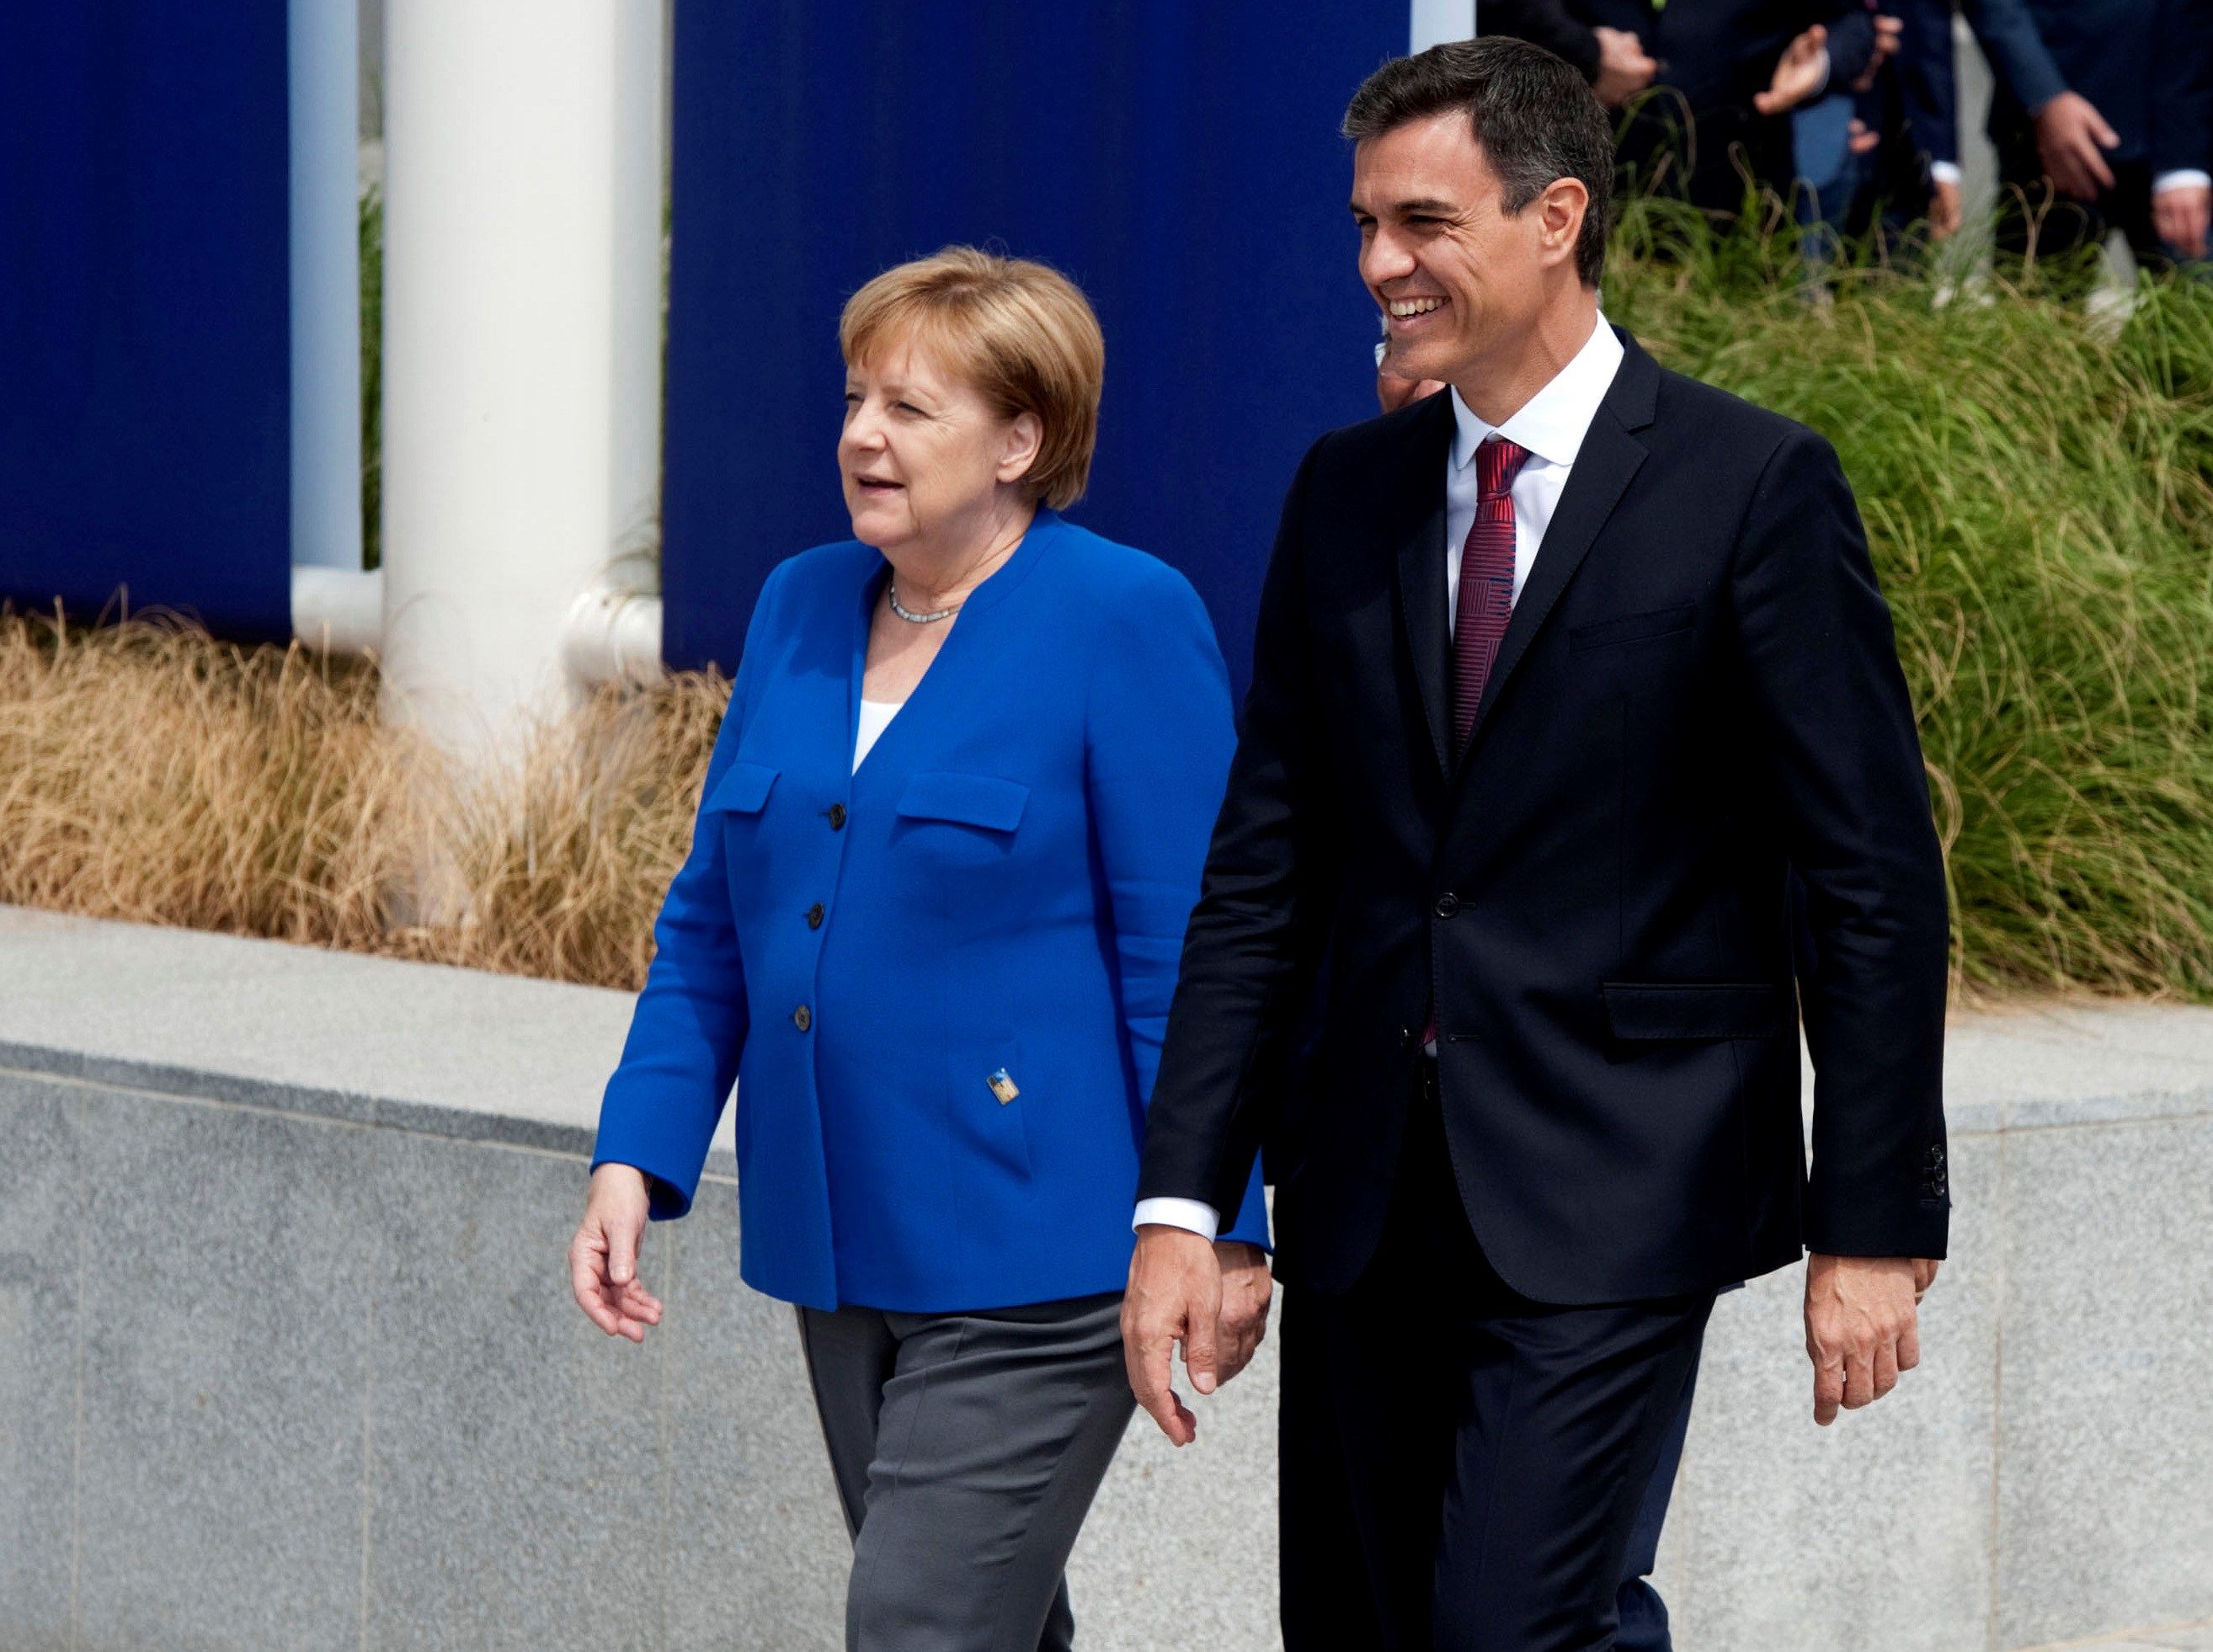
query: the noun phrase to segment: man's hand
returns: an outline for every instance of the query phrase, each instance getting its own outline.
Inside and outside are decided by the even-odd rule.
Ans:
[[[1912,1259],[1844,1257],[1814,1254],[1808,1257],[1804,1309],[1808,1351],[1814,1367],[1814,1421],[1823,1427],[1833,1422],[1839,1406],[1857,1410],[1891,1392],[1901,1374],[1919,1363],[1916,1292],[1920,1264]]]
[[[1941,1265],[1941,1260],[1936,1259],[1916,1259],[1913,1263],[1915,1295],[1917,1307],[1933,1285]]]
[[[638,1283],[636,1269],[640,1239],[648,1220],[649,1202],[644,1173],[631,1166],[611,1163],[600,1165],[591,1175],[586,1212],[568,1250],[575,1297],[587,1315],[606,1332],[642,1343],[646,1327],[659,1324],[663,1305]]]
[[[1240,1241],[1216,1241],[1215,1249],[1222,1281],[1217,1350],[1219,1382],[1227,1383],[1248,1364],[1265,1335],[1272,1292],[1272,1277],[1266,1253],[1259,1246]]]
[[[2117,147],[2121,140],[2093,105],[2080,94],[2069,90],[2051,98],[2033,116],[2036,141],[2045,173],[2059,191],[2077,199],[2091,202],[2114,185],[2114,177],[2102,153]]]
[[[1873,51],[1867,67],[1852,83],[1852,90],[1863,93],[1872,88],[1884,65],[1897,56],[1902,46],[1903,22],[1899,17],[1878,15],[1874,20],[1875,39]]]
[[[1768,89],[1754,95],[1753,105],[1760,114],[1772,116],[1789,112],[1823,91],[1829,72],[1826,27],[1816,24],[1794,38],[1779,59]]]
[[[1599,71],[1592,88],[1602,104],[1610,108],[1618,108],[1652,84],[1657,71],[1657,63],[1647,53],[1638,37],[1631,32],[1598,26],[1592,32],[1599,46]]]
[[[1121,1318],[1126,1369],[1135,1398],[1174,1444],[1180,1448],[1195,1439],[1197,1419],[1172,1388],[1172,1353],[1180,1340],[1195,1389],[1205,1395],[1217,1387],[1217,1339],[1222,1306],[1222,1277],[1214,1243],[1194,1232],[1165,1224],[1149,1223],[1139,1227]]]
[[[1957,181],[1933,180],[1928,216],[1932,240],[1941,241],[1948,240],[1959,232],[1963,223],[1961,186]]]
[[[1442,390],[1445,387],[1442,381],[1430,380],[1409,380],[1398,377],[1386,370],[1379,370],[1377,377],[1377,394],[1383,413],[1393,412],[1415,401]]]
[[[2196,184],[2179,184],[2154,192],[2153,210],[2155,229],[2167,248],[2179,257],[2195,259],[2206,255],[2210,217],[2213,219],[2213,188]]]

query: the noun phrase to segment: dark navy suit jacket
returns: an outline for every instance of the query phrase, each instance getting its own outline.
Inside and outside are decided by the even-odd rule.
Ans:
[[[1434,1004],[1445,1129],[1467,1216],[1486,1259],[1515,1290],[1547,1303],[1610,1302],[1706,1292],[1817,1251],[1877,1256],[1942,1256],[1948,1212],[1941,1075],[1948,937],[1945,879],[1907,688],[1851,496],[1832,448],[1813,431],[1661,368],[1625,336],[1628,353],[1589,430],[1510,619],[1465,747],[1449,744],[1443,477],[1454,416],[1445,396],[1323,437],[1293,481],[1263,594],[1246,718],[1188,938],[1149,1121],[1140,1193],[1235,1204],[1262,1138],[1277,1148],[1277,1254],[1288,1283],[1335,1292],[1357,1279],[1381,1234],[1406,1123],[1420,1028]],[[1817,1072],[1810,1179],[1801,1133],[1788,872],[1802,880],[1813,966],[1804,1021]],[[1327,972],[1311,1082],[1287,1104],[1278,1056],[1319,969]]]
[[[707,777],[692,849],[656,922],[657,953],[603,1106],[594,1161],[633,1164],[653,1176],[656,1216],[683,1215],[735,1076],[743,1277],[766,1294],[812,1306],[956,1313],[1116,1290],[1126,1279],[1140,1143],[1184,930],[1234,741],[1226,674],[1205,610],[1187,581],[1162,563],[1042,512],[1013,557],[971,595],[923,681],[858,768],[851,765],[869,620],[886,566],[878,552],[854,541],[814,548],[778,566],[760,594]],[[1266,1241],[1258,1175],[1240,1187],[1224,1237]],[[1016,1094],[1003,1100],[989,1081],[1003,1071]]]

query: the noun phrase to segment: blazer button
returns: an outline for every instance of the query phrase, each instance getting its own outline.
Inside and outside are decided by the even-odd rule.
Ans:
[[[1448,891],[1436,900],[1434,910],[1436,917],[1441,919],[1451,919],[1460,909],[1460,904],[1458,897]]]
[[[792,1021],[796,1028],[803,1033],[808,1031],[811,1026],[811,1014],[808,1006],[802,1005],[796,1009],[792,1015]]]
[[[810,930],[819,930],[824,921],[825,909],[821,903],[818,902],[812,905],[806,913],[806,920]]]
[[[843,803],[832,803],[826,813],[832,830],[841,830],[846,820],[847,812]]]

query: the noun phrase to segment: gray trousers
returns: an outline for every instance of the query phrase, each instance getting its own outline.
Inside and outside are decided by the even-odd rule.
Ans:
[[[1064,1570],[1078,1531],[1134,1411],[1119,1338],[1119,1292],[1030,1307],[965,1314],[908,1314],[857,1308],[799,1310],[800,1336],[841,1503],[856,1545],[845,1618],[847,1652],[1064,1652],[1073,1645],[1073,1620]]]

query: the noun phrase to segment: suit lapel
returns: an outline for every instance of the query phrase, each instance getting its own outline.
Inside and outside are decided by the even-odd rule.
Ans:
[[[1413,419],[1401,471],[1391,489],[1387,533],[1397,544],[1399,612],[1436,761],[1442,772],[1450,772],[1448,692],[1448,631],[1447,619],[1445,468],[1454,425],[1449,393],[1436,393],[1422,404]]]
[[[1631,432],[1650,424],[1658,377],[1657,366],[1625,332],[1625,357],[1587,433],[1520,596],[1515,601],[1468,739],[1468,751],[1479,738],[1490,714],[1537,632],[1541,629],[1646,457],[1647,450]]]

